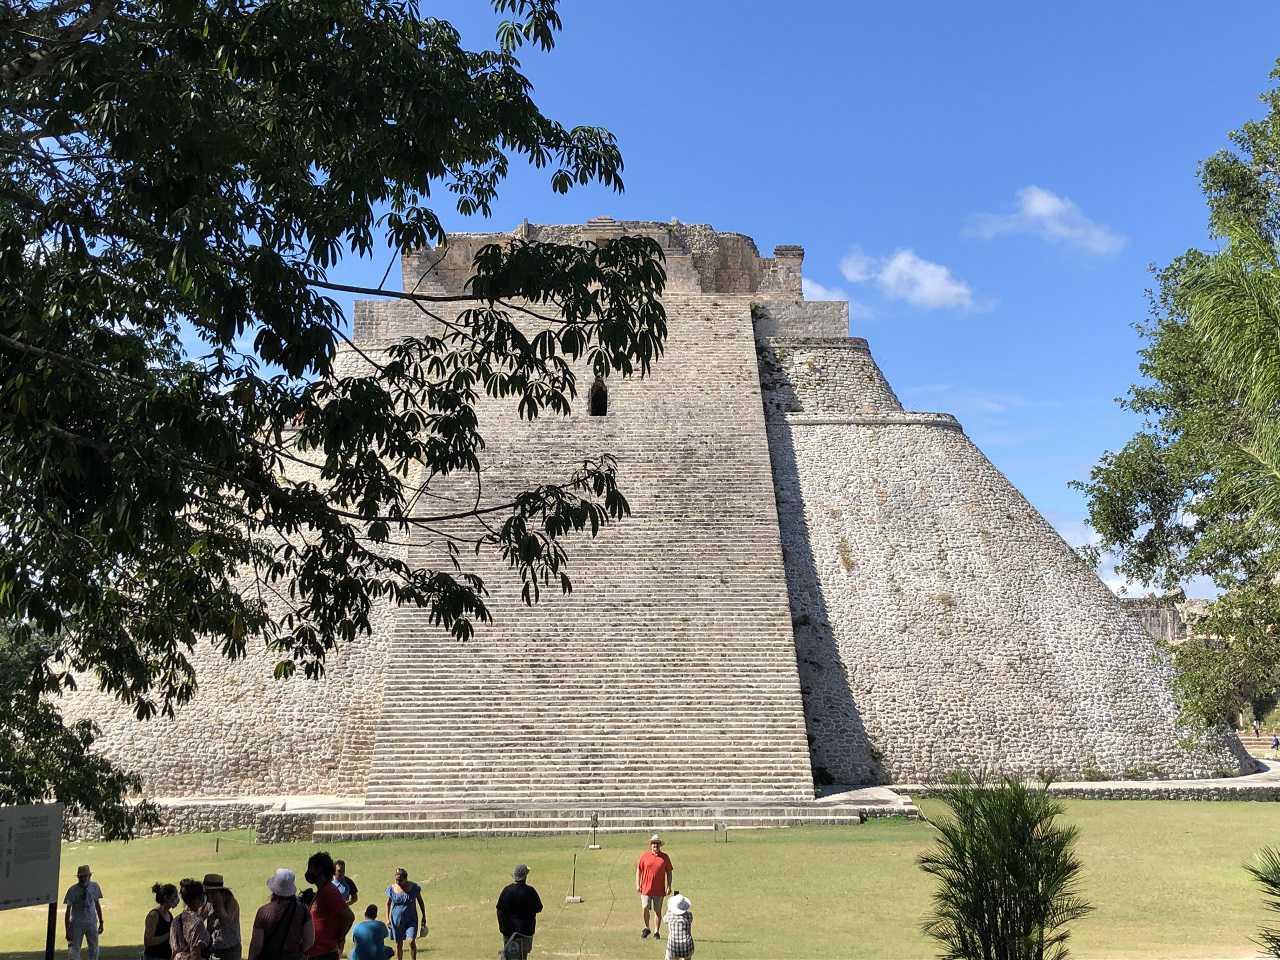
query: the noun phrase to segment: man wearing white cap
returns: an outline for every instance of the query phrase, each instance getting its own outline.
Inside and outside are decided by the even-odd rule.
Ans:
[[[82,939],[88,941],[88,960],[99,960],[99,937],[104,929],[101,901],[103,896],[99,885],[91,880],[92,872],[88,864],[77,868],[77,882],[69,888],[64,898],[65,909],[64,924],[70,960],[80,960]]]
[[[662,910],[663,900],[671,891],[673,869],[671,859],[661,850],[663,843],[658,834],[653,834],[649,842],[649,848],[639,859],[636,872],[636,890],[640,894],[644,924],[641,934],[642,940],[650,937],[650,912],[654,915],[653,936],[659,937],[663,914]]]
[[[314,942],[315,934],[310,912],[297,898],[296,878],[292,870],[281,868],[266,882],[271,895],[270,901],[258,909],[254,919],[247,960],[300,960]]]

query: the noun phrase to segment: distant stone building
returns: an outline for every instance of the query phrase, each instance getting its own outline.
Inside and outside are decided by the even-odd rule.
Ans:
[[[382,609],[374,636],[335,656],[325,681],[274,683],[266,655],[234,665],[202,652],[200,695],[176,720],[136,724],[91,693],[73,705],[100,718],[105,749],[147,776],[151,792],[172,796],[341,794],[379,804],[526,805],[793,802],[813,797],[815,783],[933,782],[959,769],[1186,777],[1244,770],[1250,765],[1234,736],[1188,748],[1181,743],[1168,665],[1138,621],[945,413],[905,411],[862,340],[848,336],[847,303],[805,301],[801,291],[802,248],[784,245],[762,258],[749,237],[704,226],[597,219],[580,226],[520,226],[513,236],[569,242],[642,234],[659,240],[666,253],[669,345],[650,378],[610,380],[593,416],[586,399],[571,417],[522,422],[507,402],[481,403],[487,496],[563,472],[586,456],[614,453],[634,513],[627,521],[570,547],[574,592],[525,608],[507,571],[482,562],[497,621],[459,644],[415,609]],[[438,293],[460,291],[477,248],[513,235],[454,235],[448,248],[403,258],[405,287]],[[365,352],[430,323],[410,303],[358,303],[353,335]],[[426,566],[442,562],[431,542],[415,540],[404,555]],[[348,350],[341,364],[356,370],[361,360]]]

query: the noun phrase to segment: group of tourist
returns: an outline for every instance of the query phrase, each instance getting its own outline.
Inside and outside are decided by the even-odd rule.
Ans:
[[[156,905],[146,916],[143,927],[143,960],[241,960],[247,953],[247,960],[339,960],[346,951],[348,934],[351,942],[350,960],[401,960],[407,942],[411,960],[417,960],[417,939],[427,936],[426,910],[420,885],[410,880],[406,868],[398,868],[385,892],[387,923],[378,919],[378,906],[369,904],[358,924],[352,909],[359,897],[358,885],[346,872],[346,863],[320,851],[308,859],[304,878],[312,886],[299,891],[295,871],[281,867],[266,882],[270,898],[256,910],[247,946],[243,945],[239,901],[217,873],[152,886]],[[636,867],[636,889],[640,896],[644,924],[641,937],[660,939],[665,918],[667,960],[687,960],[693,953],[691,904],[687,897],[672,894],[673,867],[656,833]],[[527,960],[532,951],[537,916],[544,908],[536,889],[528,883],[529,866],[518,863],[495,904],[505,960]],[[80,960],[82,945],[87,944],[88,960],[99,960],[99,937],[104,928],[101,890],[87,864],[77,869],[77,882],[66,892],[64,921],[69,960]]]

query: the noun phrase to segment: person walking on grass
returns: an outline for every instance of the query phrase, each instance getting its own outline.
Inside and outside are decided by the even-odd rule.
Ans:
[[[209,930],[212,944],[211,957],[215,960],[241,960],[242,951],[241,942],[240,907],[231,890],[224,885],[223,877],[219,874],[210,873],[205,875],[203,883],[207,901],[203,913],[206,925]]]
[[[693,921],[690,899],[676,891],[669,901],[666,917],[667,925],[666,960],[690,960],[694,952],[694,944],[692,934],[692,925]]]
[[[99,938],[105,928],[101,903],[103,896],[100,886],[93,881],[91,868],[87,865],[78,866],[76,883],[69,888],[64,898],[64,926],[68,949],[69,960],[80,960],[82,940],[88,942],[88,960],[99,960]]]
[[[156,883],[152,888],[157,906],[148,912],[144,921],[143,960],[171,960],[172,953],[169,935],[173,920],[173,910],[179,902],[177,887],[171,883],[164,884]]]
[[[333,882],[335,871],[334,861],[327,852],[317,852],[308,859],[305,879],[316,887],[315,896],[310,908],[314,930],[315,941],[305,954],[312,960],[339,960],[341,946],[354,921],[354,915]]]
[[[670,894],[673,872],[672,861],[662,850],[663,842],[657,833],[650,837],[649,848],[640,857],[636,871],[636,890],[640,894],[644,924],[641,934],[641,939],[647,939],[652,934],[659,938],[663,914],[663,899]],[[651,910],[653,914],[653,928],[649,927]]]
[[[529,868],[524,864],[518,864],[513,870],[511,883],[502,890],[496,904],[498,926],[504,941],[504,960],[527,960],[531,952],[536,926],[536,915],[543,910],[543,905],[535,888],[527,883]]]
[[[401,867],[396,870],[392,884],[386,889],[389,923],[397,960],[403,960],[403,943],[409,941],[411,960],[418,958],[416,941],[419,936],[425,937],[428,932],[426,922],[425,907],[420,886],[409,880],[407,870]]]
[[[175,920],[170,929],[171,960],[207,960],[211,950],[211,938],[201,914],[206,901],[206,897],[202,882],[188,878],[179,883],[179,895],[186,908]]]

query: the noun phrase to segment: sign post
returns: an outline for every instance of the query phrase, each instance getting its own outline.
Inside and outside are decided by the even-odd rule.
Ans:
[[[46,960],[52,960],[56,932],[63,804],[58,803],[25,806],[0,806],[0,910],[47,904],[49,910],[46,937]]]

